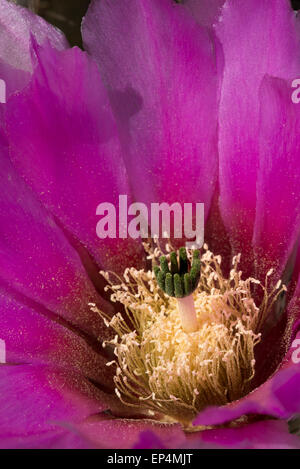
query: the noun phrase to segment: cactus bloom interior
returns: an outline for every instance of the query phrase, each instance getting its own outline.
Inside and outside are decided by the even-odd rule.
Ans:
[[[300,185],[299,106],[292,101],[292,83],[300,74],[299,22],[288,0],[185,0],[92,0],[82,26],[84,50],[69,47],[63,35],[36,15],[5,0],[0,0],[0,78],[6,82],[6,102],[0,104],[0,339],[6,342],[6,363],[0,365],[0,446],[7,448],[205,448],[212,446],[238,448],[300,448],[299,437],[289,432],[288,422],[300,413],[300,365],[295,358],[295,340],[300,338],[300,285],[299,281]],[[172,239],[165,245],[133,238],[98,239],[96,208],[103,201],[117,206],[120,194],[126,195],[129,203],[205,203],[205,244],[199,253],[179,248]]]

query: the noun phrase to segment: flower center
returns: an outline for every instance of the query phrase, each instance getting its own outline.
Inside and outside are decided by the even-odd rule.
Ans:
[[[265,285],[252,278],[242,280],[242,273],[238,270],[239,256],[234,257],[229,277],[225,278],[221,271],[221,256],[214,256],[205,245],[204,254],[197,260],[198,253],[188,251],[184,268],[181,259],[184,255],[183,250],[179,255],[179,265],[175,263],[175,257],[172,253],[160,259],[161,269],[155,268],[155,272],[128,268],[117,284],[113,281],[114,274],[101,272],[108,282],[108,287],[112,292],[110,301],[123,303],[126,314],[118,313],[112,318],[99,311],[95,305],[91,305],[93,310],[99,312],[108,327],[112,328],[117,335],[110,343],[114,346],[115,360],[106,365],[116,367],[115,378],[116,393],[122,402],[129,406],[142,407],[188,426],[197,414],[208,405],[222,405],[240,398],[250,391],[250,383],[255,373],[254,348],[261,339],[260,327],[283,288],[280,281],[268,294],[268,278],[273,271],[267,272]],[[253,298],[253,289],[259,287],[263,290],[263,299],[258,307]],[[157,247],[153,252],[146,246],[150,258],[154,264],[161,253]],[[188,273],[188,262],[192,264]]]

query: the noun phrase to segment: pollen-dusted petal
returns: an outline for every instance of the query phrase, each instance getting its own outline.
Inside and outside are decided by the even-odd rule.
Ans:
[[[108,428],[112,429],[112,420],[104,419],[103,434],[108,439],[101,442],[101,425],[103,418],[100,414],[111,408],[104,394],[80,374],[54,366],[27,365],[18,365],[0,366],[0,448],[7,448],[82,448],[104,448],[108,446],[109,438]],[[143,426],[142,420],[137,422],[136,433],[132,434],[133,439],[138,438],[138,432],[153,426],[152,422]],[[97,423],[97,439],[95,434],[92,436],[85,426],[95,428],[92,422]],[[167,434],[166,426],[157,424],[158,435]],[[127,431],[130,427],[130,421],[124,419],[123,424]],[[182,433],[177,425],[177,431],[171,432],[171,436]],[[115,429],[115,435],[119,426],[116,422]],[[128,447],[135,442],[130,441]],[[120,432],[120,438],[124,433]]]
[[[202,445],[212,445],[217,448],[230,449],[300,449],[300,441],[298,436],[290,434],[287,422],[271,420],[267,420],[262,422],[258,422],[235,428],[229,428],[206,430],[197,435],[191,435],[189,442],[192,448],[196,448],[197,440],[200,449]]]
[[[0,278],[12,288],[50,311],[86,333],[97,338],[106,332],[98,315],[90,311],[88,303],[93,301],[101,304],[108,313],[112,311],[112,306],[98,295],[83,266],[80,258],[52,217],[44,208],[17,173],[7,156],[8,149],[1,141],[0,149]]]
[[[31,41],[33,37],[39,43],[43,43],[47,41],[54,47],[60,50],[68,48],[68,44],[62,32],[52,26],[39,16],[28,10],[6,0],[0,1],[0,78],[6,80],[7,90],[7,99],[11,93],[21,89],[28,83],[33,69],[31,51]]]
[[[300,411],[299,399],[300,377],[298,365],[294,365],[287,369],[284,369],[274,375],[273,377],[252,393],[239,401],[223,407],[212,407],[204,410],[193,422],[194,425],[219,425],[239,418],[244,415],[259,415],[270,416],[281,419],[288,419]]]
[[[0,439],[0,449],[48,449],[89,449],[94,448],[90,441],[74,432],[74,430],[70,429],[70,425],[63,424],[62,427],[59,426],[54,430],[47,432],[23,436],[6,436]]]
[[[276,267],[280,276],[283,272],[298,238],[300,229],[300,145],[299,141],[300,115],[300,106],[293,103],[291,97],[293,90],[290,82],[266,76],[262,84],[260,94],[261,109],[260,116],[260,133],[259,137],[260,151],[260,164],[257,183],[257,209],[253,241],[257,262],[257,275],[261,278],[271,266]]]
[[[0,339],[5,341],[6,363],[13,364],[29,363],[43,365],[54,365],[82,375],[105,386],[108,390],[111,385],[112,374],[105,364],[107,360],[89,346],[83,336],[70,328],[68,323],[59,318],[50,311],[1,284],[0,289]]]
[[[20,365],[0,366],[0,440],[10,437],[21,438],[32,435],[41,434],[52,430],[56,430],[59,423],[66,422],[72,423],[79,422],[93,414],[106,410],[107,406],[102,404],[100,398],[101,393],[91,384],[80,375],[57,368],[37,365]]]
[[[217,163],[217,99],[219,78],[212,35],[203,30],[186,9],[172,0],[124,0],[120,1],[105,0],[92,2],[83,24],[83,36],[85,47],[98,62],[118,120],[129,175],[136,199],[145,203],[204,202],[208,214],[212,196],[215,188]]]
[[[256,213],[258,171],[264,157],[259,150],[259,141],[263,141],[264,135],[259,123],[260,113],[259,91],[263,77],[267,74],[286,79],[293,79],[299,75],[300,71],[299,40],[298,27],[295,14],[287,0],[248,0],[246,9],[244,0],[227,0],[223,8],[221,19],[216,28],[217,34],[222,44],[225,58],[225,65],[221,96],[219,120],[220,184],[220,205],[223,221],[230,235],[232,245],[235,252],[242,252],[243,271],[247,267],[246,275],[251,272],[252,239]],[[275,131],[273,140],[277,140]],[[295,128],[290,132],[297,132]]]
[[[226,0],[185,0],[183,3],[184,7],[188,9],[194,16],[197,21],[202,25],[207,27],[211,27],[217,22],[219,17],[221,14],[222,7]]]
[[[16,5],[12,2],[2,0],[0,3],[0,79],[5,81],[5,99],[7,101],[11,94],[24,88],[29,82],[32,71],[32,58],[30,48],[31,38],[35,38],[38,43],[42,43],[46,41],[50,42],[52,46],[58,49],[64,49],[69,46],[63,34],[56,28],[52,26],[40,17],[27,9]],[[0,125],[2,126],[5,105],[0,104]]]
[[[125,449],[132,448],[136,449],[140,448],[147,449],[148,447],[143,440],[143,435],[148,434],[148,444],[152,441],[153,446],[149,446],[149,448],[179,448],[186,443],[186,437],[179,424],[170,424],[148,419],[108,419],[104,417],[96,418],[72,426],[74,430],[94,444],[97,447],[111,449]]]
[[[143,260],[141,242],[128,237],[123,239],[119,235],[119,223],[123,223],[119,216],[119,195],[128,195],[128,206],[131,202],[130,193],[125,166],[122,159],[117,129],[96,63],[77,47],[66,51],[57,51],[48,44],[41,48],[35,44],[33,48],[39,62],[29,86],[11,99],[7,106],[7,125],[9,137],[11,157],[20,172],[52,214],[58,219],[65,229],[87,248],[92,256],[100,266],[108,270],[123,272],[127,265],[143,266]],[[100,203],[109,203],[113,205],[113,212],[110,217],[111,234],[104,239],[103,233],[99,238],[95,229],[101,217],[95,213]],[[128,217],[126,208],[122,215]]]
[[[36,41],[40,44],[47,41],[54,47],[60,50],[68,48],[68,44],[66,39],[61,31],[51,25],[42,18],[29,10],[6,0],[1,0],[0,7],[0,58],[2,62],[8,64],[15,69],[23,70],[25,72],[32,72],[32,60],[30,48],[31,38],[34,37]]]

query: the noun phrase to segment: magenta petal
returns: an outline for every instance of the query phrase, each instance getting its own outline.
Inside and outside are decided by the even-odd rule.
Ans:
[[[59,422],[79,423],[90,415],[106,409],[107,407],[101,404],[98,398],[97,392],[93,386],[78,375],[70,372],[66,373],[55,368],[29,365],[21,365],[11,366],[0,366],[0,432],[1,438],[24,437],[32,435],[38,435],[56,429]]]
[[[166,448],[174,448],[179,447],[185,443],[186,437],[179,424],[177,425],[165,424],[150,420],[117,419],[111,420],[100,419],[95,418],[94,421],[81,423],[73,426],[81,435],[87,439],[97,447],[109,449],[124,449],[135,448],[143,446],[145,450],[147,445],[143,445],[143,432],[151,433],[152,443],[154,438],[155,444],[161,445]]]
[[[122,161],[116,126],[101,81],[97,66],[84,52],[77,48],[59,52],[48,45],[42,48],[34,46],[38,59],[38,64],[29,87],[13,98],[7,106],[8,130],[11,148],[11,155],[20,172],[30,184],[50,211],[59,219],[63,226],[85,245],[98,263],[107,270],[121,271],[135,264],[142,265],[141,243],[130,239],[98,239],[96,232],[96,227],[100,217],[95,215],[99,203],[112,203],[117,209],[120,194],[128,195],[130,191],[124,165]]]
[[[97,294],[82,265],[78,254],[71,246],[58,226],[37,200],[15,171],[11,164],[7,159],[5,146],[0,146],[0,153],[0,278],[25,296],[41,304],[47,309],[89,334],[96,336],[107,333],[107,329],[98,315],[90,311],[88,302],[95,302],[108,311],[112,307]]]
[[[16,70],[10,65],[6,63],[2,63],[0,58],[0,79],[5,80],[5,100],[7,101],[12,94],[17,91],[22,89],[30,80],[30,73],[22,70]],[[0,111],[1,113],[1,125],[3,119],[2,115],[5,108],[4,103],[1,103]]]
[[[64,36],[60,31],[49,24],[39,16],[34,14],[26,8],[23,8],[5,0],[0,1],[0,79],[5,81],[5,100],[7,101],[12,94],[26,86],[30,79],[32,71],[32,61],[30,47],[32,36],[38,43],[42,43],[47,39],[55,47],[59,49],[65,49],[68,45]],[[0,102],[0,125],[2,128],[5,108],[4,104]],[[2,92],[0,97],[3,99]]]
[[[5,0],[2,0],[0,4],[0,78],[5,80],[7,85],[7,97],[13,92],[20,89],[28,83],[32,69],[30,46],[32,36],[36,39],[38,43],[42,43],[47,39],[56,49],[63,49],[68,46],[67,42],[63,34],[40,17],[27,9],[23,8]]]
[[[10,437],[1,438],[0,443],[0,448],[3,449],[89,449],[94,448],[89,441],[84,438],[73,431],[63,430],[58,426],[57,429],[39,434],[35,435]]]
[[[272,416],[277,418],[288,419],[293,415],[300,412],[300,371],[299,366],[295,365],[282,370],[278,372],[268,381],[259,388],[242,399],[222,407],[210,407],[201,412],[194,422],[194,425],[217,425],[235,420],[243,415],[255,414]]]
[[[209,27],[213,26],[218,20],[218,19],[221,14],[222,7],[226,0],[188,0],[184,2],[184,6],[191,11],[198,23],[204,26]]]
[[[28,299],[21,298],[1,286],[0,291],[0,339],[5,341],[6,355],[6,362],[13,364],[28,363],[53,365],[76,372],[108,387],[111,383],[111,373],[106,364],[107,360],[100,355],[87,344],[83,337],[77,334],[65,325],[63,321],[59,321],[57,317],[41,306],[33,306]]]
[[[195,21],[192,15],[181,5],[176,5],[172,0],[126,0],[119,2],[105,0],[92,2],[83,24],[83,37],[86,48],[97,61],[110,94],[112,104],[119,123],[128,171],[136,200],[146,203],[156,202],[204,202],[207,214],[215,186],[217,158],[216,143],[218,77],[214,46],[209,36]]]
[[[153,432],[148,430],[141,433],[138,442],[135,444],[134,449],[166,449],[161,440]]]
[[[2,61],[17,69],[29,72],[32,71],[31,53],[30,50],[31,36],[35,37],[38,43],[40,44],[47,40],[57,49],[64,49],[69,46],[62,32],[52,26],[39,16],[26,9],[5,0],[1,0],[0,9],[0,57]]]
[[[287,423],[280,421],[264,421],[246,425],[242,427],[231,429],[227,428],[223,429],[210,430],[201,432],[199,440],[207,444],[213,444],[220,448],[245,449],[300,449],[300,442],[299,437],[290,434]],[[196,441],[198,437],[193,437],[194,441]]]
[[[289,318],[289,323],[291,324],[292,322],[292,339],[296,338],[294,337],[300,329],[300,276],[299,276],[297,284],[294,295],[289,304],[288,311],[287,313]]]
[[[259,92],[261,81],[266,74],[288,79],[297,77],[300,70],[298,35],[296,29],[296,17],[287,0],[249,0],[245,9],[245,2],[241,0],[228,0],[223,8],[222,19],[215,29],[224,49],[225,65],[219,119],[220,128],[219,139],[220,163],[220,205],[224,222],[230,234],[234,251],[242,251],[250,259],[252,248],[251,244],[256,212],[256,192],[257,172],[260,164],[259,139],[263,137],[259,124]]]
[[[292,92],[291,84],[278,79],[268,77],[263,80],[260,96],[261,104],[259,146],[260,161],[258,173],[257,188],[257,209],[253,241],[257,257],[257,267],[261,278],[270,267],[278,267],[282,271],[297,240],[300,229],[300,198],[299,194],[300,178],[300,148],[298,131],[300,124],[300,107],[292,102],[291,96]]]

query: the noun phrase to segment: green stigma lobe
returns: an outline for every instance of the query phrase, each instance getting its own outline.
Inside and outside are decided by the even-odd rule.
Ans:
[[[179,248],[179,252],[178,257],[176,252],[171,252],[168,260],[167,256],[160,256],[160,267],[155,265],[154,271],[159,287],[170,297],[182,298],[191,295],[198,285],[200,277],[201,265],[199,250],[194,250],[192,261],[190,264],[187,254],[186,247]]]
[[[188,260],[186,251],[187,250],[183,247],[179,249],[179,256],[180,270],[180,274],[183,275],[188,272]]]
[[[174,286],[173,277],[171,273],[169,273],[166,275],[165,286],[165,291],[168,296],[173,297],[174,295]]]
[[[171,269],[171,274],[173,275],[179,272],[178,264],[177,260],[177,256],[176,252],[172,252],[170,255]]]
[[[169,271],[168,262],[165,256],[163,256],[160,258],[160,262],[161,268],[162,273],[166,275],[166,274],[170,272]]]

